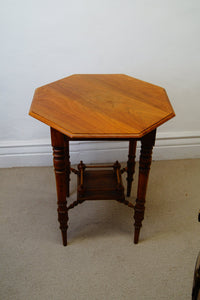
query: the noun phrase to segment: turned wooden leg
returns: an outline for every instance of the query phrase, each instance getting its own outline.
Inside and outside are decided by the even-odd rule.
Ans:
[[[80,183],[77,189],[78,193],[79,193],[80,197],[84,197],[85,192],[84,183],[84,173],[86,166],[83,162],[82,160],[78,165],[78,169],[80,173]]]
[[[55,173],[57,192],[58,216],[58,220],[60,224],[61,234],[62,232],[63,245],[66,246],[67,244],[68,212],[67,207],[66,195],[67,197],[66,173],[66,163],[65,142],[65,136],[61,133],[55,129],[51,128],[51,138],[53,150],[53,160]]]
[[[67,193],[67,197],[69,197],[70,193],[70,166],[71,166],[70,162],[69,147],[69,141],[68,137],[65,136],[64,143],[65,153],[65,157],[66,173],[66,183]]]
[[[127,164],[127,197],[129,197],[131,193],[131,189],[132,185],[133,177],[135,170],[135,159],[136,147],[137,141],[133,139],[130,139],[129,142],[129,152]]]
[[[149,174],[152,157],[152,150],[155,143],[156,130],[154,130],[143,137],[142,136],[141,143],[141,148],[139,166],[139,175],[138,186],[137,197],[136,201],[134,217],[135,221],[135,228],[134,243],[137,244],[139,239],[140,227],[141,229],[143,218],[144,220],[145,203],[145,199],[147,187],[148,178]]]

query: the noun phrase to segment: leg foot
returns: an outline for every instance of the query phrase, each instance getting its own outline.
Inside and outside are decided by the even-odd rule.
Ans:
[[[139,240],[139,237],[140,229],[136,229],[135,227],[134,241],[134,244],[137,244]]]
[[[63,246],[67,246],[67,231],[63,231],[65,232],[62,231],[62,238],[63,242]]]

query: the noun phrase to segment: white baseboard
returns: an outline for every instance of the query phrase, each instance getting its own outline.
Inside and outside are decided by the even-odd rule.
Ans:
[[[30,166],[52,166],[52,150],[50,144],[50,140],[30,140],[28,141],[6,141],[0,142],[0,168]],[[153,160],[187,159],[200,158],[200,132],[193,132],[181,132],[159,133],[157,135],[156,144],[153,151]],[[127,160],[128,146],[128,142],[102,142],[87,141],[83,142],[70,142],[70,155],[72,164],[75,164],[82,160],[86,163],[106,163],[118,160],[122,162]],[[136,159],[138,159],[139,155],[140,144],[138,142]]]

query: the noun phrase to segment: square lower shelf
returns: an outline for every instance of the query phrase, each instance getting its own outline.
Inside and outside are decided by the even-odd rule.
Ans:
[[[84,185],[83,183],[84,189],[84,193],[82,196],[77,190],[77,200],[118,200],[123,201],[125,198],[123,185],[121,189],[118,188],[117,178],[116,173],[112,170],[88,170],[90,171],[85,170],[83,179]],[[81,180],[80,175],[77,178],[78,187],[80,184]]]

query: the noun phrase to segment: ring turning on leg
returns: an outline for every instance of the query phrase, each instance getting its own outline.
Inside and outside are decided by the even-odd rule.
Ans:
[[[67,174],[66,161],[66,156],[65,137],[63,134],[52,128],[51,129],[51,136],[53,151],[53,159],[57,190],[58,218],[62,235],[63,243],[64,246],[67,246],[67,242],[68,214],[67,204],[66,197],[69,191],[67,187],[66,180],[68,173]]]
[[[140,227],[141,229],[143,218],[144,220],[145,203],[145,199],[147,187],[149,173],[151,164],[153,147],[155,143],[156,130],[153,130],[153,131],[149,133],[141,138],[141,149],[139,165],[139,177],[138,184],[137,197],[136,201],[134,217],[135,221],[134,225],[135,225],[134,243],[137,244],[139,239]]]

